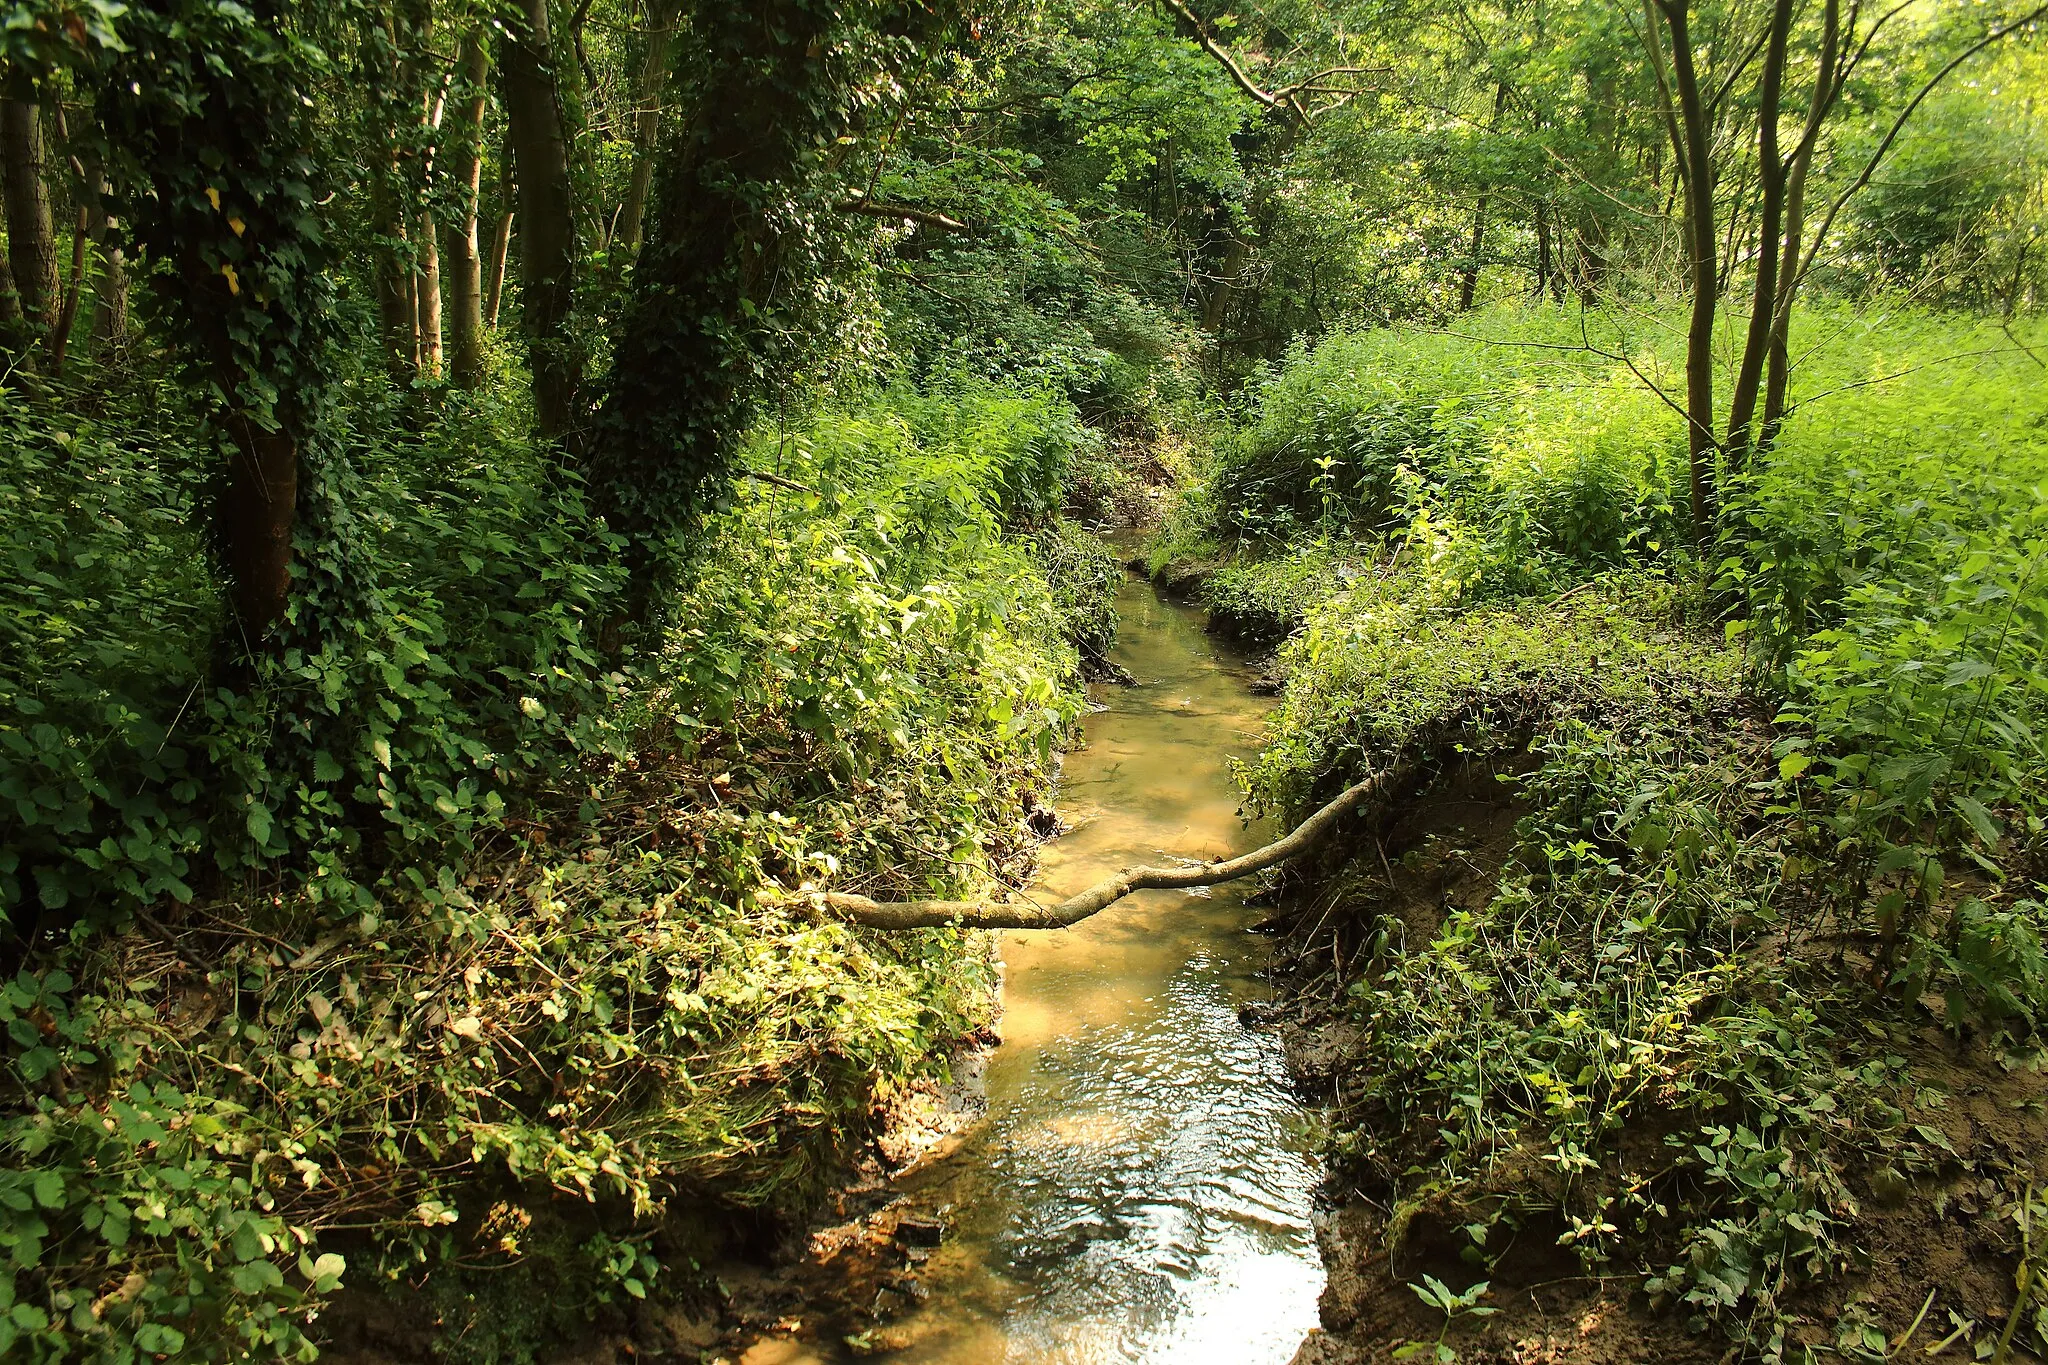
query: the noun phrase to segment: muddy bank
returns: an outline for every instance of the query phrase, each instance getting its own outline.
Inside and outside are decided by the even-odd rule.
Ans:
[[[1284,889],[1266,926],[1276,937],[1276,1000],[1265,1016],[1280,1033],[1292,1076],[1325,1105],[1340,1150],[1374,1147],[1373,1159],[1338,1157],[1315,1223],[1329,1278],[1320,1302],[1321,1326],[1303,1345],[1294,1365],[1361,1365],[1401,1359],[1510,1363],[1733,1362],[1763,1355],[1658,1286],[1656,1273],[1690,1254],[1664,1224],[1627,1229],[1611,1264],[1593,1274],[1575,1253],[1553,1158],[1535,1150],[1501,1152],[1476,1187],[1432,1180],[1427,1146],[1382,1109],[1358,1102],[1374,1063],[1356,1003],[1393,953],[1427,951],[1449,914],[1487,908],[1518,848],[1516,824],[1528,811],[1498,775],[1531,771],[1534,762],[1521,754],[1452,764],[1382,828],[1360,832],[1347,863],[1324,866]],[[1937,1159],[1917,1164],[1883,1138],[1861,1143],[1844,1122],[1831,1151],[1840,1188],[1835,1239],[1854,1253],[1806,1266],[1788,1283],[1750,1288],[1778,1294],[1786,1358],[1990,1360],[2014,1308],[2023,1200],[2048,1174],[2048,1091],[2040,1054],[1990,1047],[1979,1032],[1944,1028],[1943,1001],[1933,996],[1863,1024],[1917,1085],[1900,1120]],[[1650,1122],[1622,1136],[1614,1179],[1652,1187],[1671,1178],[1665,1131]],[[1426,1303],[1432,1280],[1455,1296],[1478,1291],[1478,1313]],[[1870,974],[1871,959],[1848,947],[1841,971]],[[1478,1219],[1494,1222],[1495,1241],[1474,1245]],[[2015,1343],[2010,1361],[2037,1359]]]

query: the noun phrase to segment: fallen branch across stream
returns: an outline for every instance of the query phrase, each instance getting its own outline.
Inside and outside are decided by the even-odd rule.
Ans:
[[[1127,868],[1050,907],[1024,902],[934,900],[878,901],[858,894],[824,891],[791,891],[770,887],[756,893],[763,902],[806,905],[820,913],[871,928],[897,930],[942,927],[1002,929],[1061,929],[1095,914],[1134,892],[1155,889],[1183,889],[1237,880],[1280,864],[1324,845],[1348,815],[1373,802],[1388,804],[1418,772],[1416,764],[1402,763],[1353,786],[1315,812],[1283,838],[1232,859],[1169,868],[1141,866]]]

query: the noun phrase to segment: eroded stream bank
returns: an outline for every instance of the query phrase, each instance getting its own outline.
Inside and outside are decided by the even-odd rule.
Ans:
[[[952,1153],[899,1180],[874,1218],[813,1239],[812,1266],[860,1289],[792,1320],[743,1356],[748,1365],[878,1358],[918,1365],[1018,1362],[1178,1361],[1287,1362],[1312,1326],[1324,1277],[1310,1224],[1311,1195],[1322,1174],[1275,1038],[1240,1024],[1239,1010],[1264,995],[1265,941],[1250,934],[1242,884],[1202,892],[1144,892],[1063,933],[1004,935],[1005,1022],[985,1076],[987,1112]],[[1046,846],[1034,896],[1064,896],[1117,867],[1171,855],[1222,857],[1262,844],[1272,831],[1241,826],[1228,760],[1253,750],[1267,703],[1248,692],[1252,671],[1201,631],[1200,617],[1133,579],[1121,589],[1117,661],[1137,683],[1098,688],[1084,748],[1069,757],[1058,808],[1070,832]],[[925,1238],[925,1219],[945,1225],[944,1239],[931,1249],[906,1244]]]

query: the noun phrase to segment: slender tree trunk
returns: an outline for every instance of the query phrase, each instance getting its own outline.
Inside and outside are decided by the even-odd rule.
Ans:
[[[91,333],[96,355],[117,356],[126,348],[128,328],[128,291],[124,253],[115,232],[116,223],[106,209],[110,186],[96,168],[81,175],[81,185],[89,187],[83,209],[91,242],[99,264],[94,276],[95,309]]]
[[[54,227],[46,177],[46,152],[39,104],[32,99],[11,97],[0,102],[0,155],[4,155],[4,200],[11,266],[24,320],[45,340],[51,335],[60,307],[60,282]]]
[[[1480,266],[1489,201],[1489,196],[1483,193],[1476,203],[1466,260],[1461,268],[1459,295],[1459,311],[1468,311],[1473,307]]]
[[[499,179],[497,195],[497,208],[486,269],[486,286],[484,306],[485,329],[493,330],[497,328],[516,214],[517,188],[515,170],[515,157],[508,133],[499,150]]]
[[[50,339],[48,349],[53,375],[61,374],[67,355],[70,337],[74,327],[88,263],[88,249],[92,225],[92,216],[89,206],[80,204],[74,228],[69,277],[63,289],[63,299]]]
[[[1234,290],[1248,252],[1248,248],[1234,224],[1226,226],[1227,240],[1216,276],[1204,305],[1203,327],[1217,338],[1220,352],[1222,330],[1226,324]]]
[[[94,234],[100,255],[100,268],[95,278],[95,311],[93,333],[96,351],[102,355],[118,356],[127,348],[129,327],[129,304],[125,254],[114,232],[115,222],[102,208],[96,208]],[[99,194],[103,205],[107,186],[102,181]]]
[[[537,423],[542,436],[559,442],[568,439],[577,424],[583,363],[570,327],[574,298],[576,230],[569,162],[551,51],[547,0],[519,0],[519,11],[507,25],[502,60],[508,130],[517,165],[521,235],[522,319],[529,349]]]
[[[440,226],[436,216],[438,182],[442,172],[440,162],[441,136],[448,84],[457,72],[451,69],[435,76],[439,61],[432,50],[433,0],[418,0],[412,23],[417,60],[421,123],[421,161],[418,180],[417,268],[414,284],[420,342],[419,362],[422,374],[437,380],[443,371],[443,303],[441,273]]]
[[[393,134],[407,106],[401,87],[405,64],[399,60],[399,34],[394,15],[387,10],[380,13],[364,28],[364,69],[370,73],[378,119],[368,139],[370,222],[374,243],[373,288],[388,375],[396,385],[409,385],[417,366],[417,311],[409,289],[412,261],[404,193],[405,176],[400,149]]]
[[[420,346],[420,372],[430,378],[438,378],[442,370],[443,348],[443,305],[437,225],[431,210],[421,213],[418,237],[420,258],[416,284]]]
[[[1793,15],[1792,0],[1774,0],[1764,66],[1759,83],[1758,164],[1761,189],[1754,289],[1743,350],[1732,395],[1727,431],[1729,471],[1740,472],[1750,449],[1751,430],[1775,316],[1779,243],[1784,208],[1786,169],[1779,150],[1778,130],[1786,52]]]
[[[1799,143],[1795,146],[1786,183],[1782,249],[1776,275],[1776,290],[1768,349],[1763,413],[1758,438],[1760,445],[1769,446],[1783,421],[1789,383],[1789,321],[1796,293],[1804,238],[1804,202],[1806,181],[1821,129],[1841,81],[1839,0],[1825,0],[1822,39],[1813,94]]]
[[[630,263],[640,247],[646,206],[655,166],[660,118],[667,84],[672,30],[677,18],[678,0],[650,0],[648,43],[635,86],[634,164],[617,235],[617,258],[620,268]]]
[[[482,384],[484,311],[482,262],[479,247],[478,223],[482,160],[482,127],[486,109],[489,50],[480,24],[465,34],[458,58],[459,104],[456,125],[451,129],[452,157],[448,174],[462,200],[457,222],[449,228],[446,267],[449,301],[449,331],[452,379],[459,388],[474,389]]]
[[[1490,197],[1490,187],[1480,193],[1475,208],[1467,258],[1461,272],[1460,291],[1460,311],[1468,311],[1473,307],[1482,260],[1482,250]],[[1497,83],[1488,130],[1489,136],[1497,132],[1508,98],[1508,88],[1504,80]]]
[[[1662,14],[1671,38],[1672,86],[1677,97],[1680,138],[1674,149],[1684,168],[1686,231],[1693,297],[1687,336],[1685,369],[1691,511],[1696,538],[1703,544],[1711,535],[1715,513],[1714,480],[1718,452],[1713,392],[1713,330],[1718,291],[1718,258],[1713,179],[1706,111],[1697,76],[1688,23],[1687,0],[1651,0]],[[1654,22],[1646,29],[1654,48],[1656,30]],[[1651,53],[1661,72],[1661,55]]]
[[[511,242],[514,228],[515,210],[509,206],[499,214],[494,228],[488,268],[484,318],[486,330],[495,330],[498,326]]]

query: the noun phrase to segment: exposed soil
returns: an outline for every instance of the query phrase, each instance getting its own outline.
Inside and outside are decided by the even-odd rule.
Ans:
[[[1886,1041],[1912,1065],[1921,1092],[1907,1119],[1939,1130],[1956,1155],[1939,1171],[1910,1176],[1890,1167],[1844,1171],[1855,1200],[1847,1241],[1865,1253],[1843,1272],[1792,1294],[1789,1344],[1834,1348],[1843,1332],[1867,1321],[1897,1359],[1899,1338],[1919,1316],[1912,1358],[1949,1336],[1959,1318],[1974,1323],[1935,1359],[1984,1359],[2012,1307],[2020,1240],[2009,1212],[2030,1184],[2048,1183],[2048,1076],[1939,1026],[1940,1001],[1929,998]],[[1483,907],[1512,848],[1518,806],[1485,765],[1473,762],[1447,772],[1405,810],[1350,869],[1324,868],[1320,879],[1290,892],[1265,928],[1281,936],[1272,1020],[1280,1028],[1290,1067],[1301,1086],[1338,1107],[1362,1075],[1361,1035],[1337,1007],[1368,953],[1377,913],[1390,913],[1410,946],[1429,943],[1449,907]],[[1441,1337],[1460,1361],[1488,1365],[1732,1362],[1742,1357],[1717,1330],[1696,1331],[1685,1313],[1651,1301],[1637,1276],[1588,1277],[1538,1216],[1490,1273],[1492,1317],[1460,1321]],[[1427,1204],[1398,1227],[1391,1226],[1392,1193],[1356,1171],[1332,1176],[1317,1235],[1330,1277],[1321,1302],[1322,1327],[1305,1342],[1294,1365],[1355,1365],[1392,1360],[1405,1345],[1424,1343],[1402,1359],[1431,1360],[1445,1320],[1409,1287],[1431,1274],[1460,1291],[1478,1277],[1459,1257],[1458,1209]],[[1495,1175],[1497,1189],[1543,1188],[1545,1168],[1506,1160]],[[1623,1144],[1624,1163],[1660,1161],[1661,1137]],[[2035,1359],[2015,1348],[2011,1361]]]
[[[762,1219],[750,1226],[730,1216],[672,1206],[676,1248],[722,1246],[718,1258],[643,1301],[628,1300],[601,1314],[562,1349],[540,1348],[534,1358],[556,1365],[688,1365],[781,1358],[776,1342],[791,1348],[813,1341],[864,1340],[887,1346],[889,1321],[928,1296],[917,1276],[929,1246],[944,1236],[943,1210],[924,1209],[902,1195],[893,1182],[907,1171],[945,1156],[987,1108],[981,1080],[998,1035],[988,1030],[957,1042],[950,1058],[951,1084],[928,1083],[890,1100],[873,1139],[850,1160],[837,1190],[805,1225]],[[344,1291],[323,1317],[323,1361],[338,1365],[437,1365],[465,1353],[420,1295]]]

